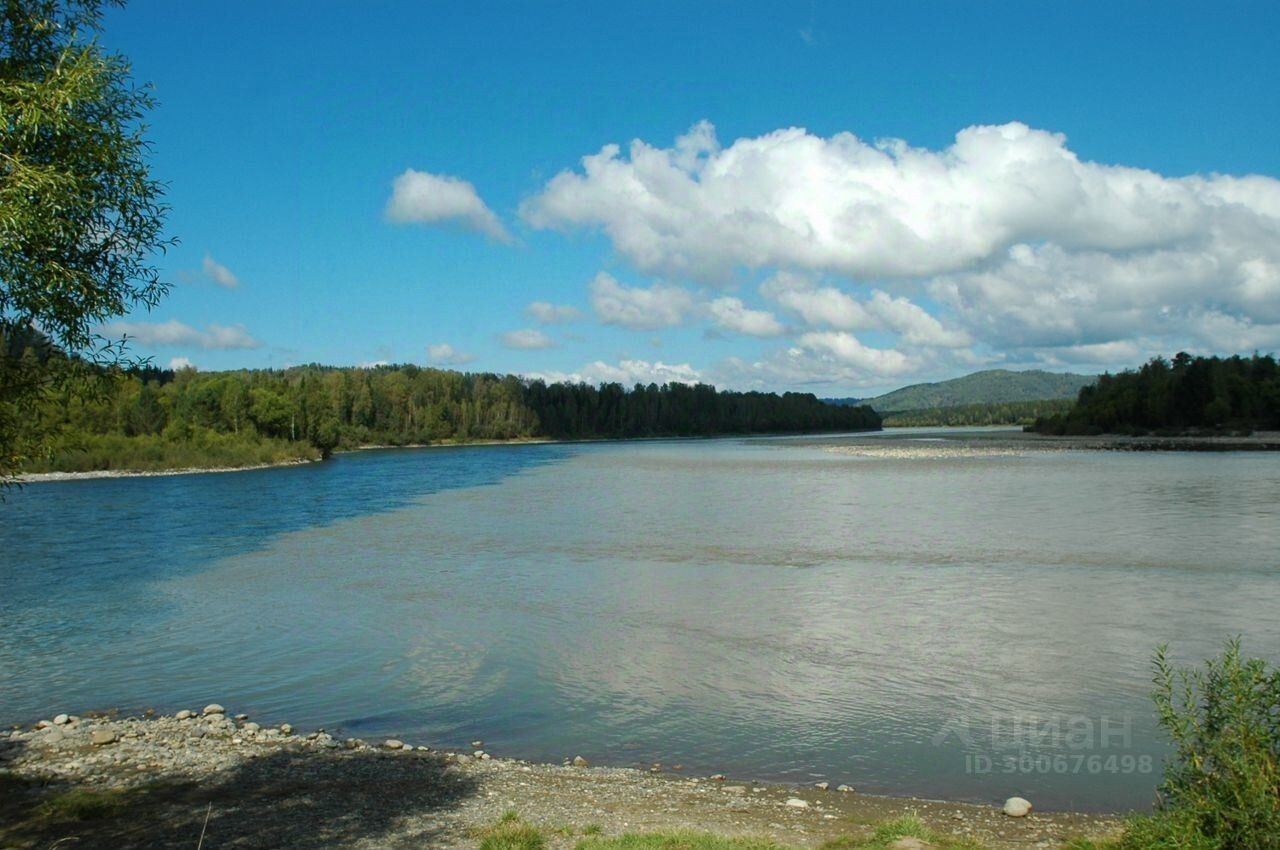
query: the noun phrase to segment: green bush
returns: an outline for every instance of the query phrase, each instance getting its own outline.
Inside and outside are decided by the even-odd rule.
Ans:
[[[1169,663],[1163,646],[1155,654],[1154,699],[1160,723],[1175,747],[1160,788],[1160,810],[1154,817],[1135,820],[1122,841],[1122,847],[1233,850],[1280,850],[1280,670],[1270,669],[1262,659],[1242,660],[1239,639],[1231,640],[1220,657],[1209,660],[1202,669],[1175,670]]]

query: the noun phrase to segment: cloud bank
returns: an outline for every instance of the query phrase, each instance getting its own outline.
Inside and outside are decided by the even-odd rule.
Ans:
[[[984,363],[1133,365],[1154,353],[1188,350],[1245,351],[1280,347],[1280,181],[1267,176],[1165,175],[1147,169],[1087,161],[1070,149],[1064,136],[1018,123],[964,128],[947,147],[931,151],[897,139],[867,141],[847,132],[824,138],[792,127],[722,145],[710,124],[703,121],[666,148],[635,139],[626,150],[611,144],[554,177],[520,206],[523,219],[533,228],[602,231],[618,255],[658,282],[632,288],[603,273],[588,288],[593,310],[603,323],[649,332],[705,317],[720,329],[762,337],[791,336],[791,345],[762,359],[731,362],[728,367],[778,375],[819,375],[825,367],[844,380],[906,377]],[[759,294],[796,323],[793,327],[733,296],[701,300],[673,281],[737,287],[754,276],[766,277]]]
[[[100,328],[99,332],[108,337],[123,338],[151,347],[196,347],[212,350],[251,349],[262,347],[262,343],[249,334],[242,325],[227,326],[211,323],[202,331],[176,320],[160,323],[132,322],[114,322]]]

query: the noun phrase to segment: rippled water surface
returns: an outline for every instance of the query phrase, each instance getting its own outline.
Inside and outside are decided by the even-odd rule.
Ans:
[[[494,753],[555,761],[578,753],[601,763],[683,765],[686,771],[798,782],[847,782],[865,791],[987,801],[1021,793],[1043,807],[1115,809],[1148,805],[1164,754],[1148,708],[1150,650],[1166,640],[1179,660],[1199,659],[1240,633],[1250,653],[1280,661],[1280,455],[995,451],[951,435],[892,433],[836,446],[788,439],[556,445],[363,452],[311,466],[231,474],[50,483],[29,486],[0,506],[0,722],[24,722],[62,709],[195,707],[215,699],[257,718],[454,747],[480,737]]]

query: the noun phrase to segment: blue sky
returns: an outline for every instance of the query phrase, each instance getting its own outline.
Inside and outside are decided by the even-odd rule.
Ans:
[[[109,327],[132,335],[136,352],[205,369],[392,361],[593,380],[704,379],[721,385],[856,395],[990,367],[1093,371],[1135,365],[1156,352],[1275,350],[1280,344],[1280,110],[1280,12],[1274,4],[1092,3],[662,3],[652,4],[134,2],[107,15],[104,42],[131,57],[137,79],[153,83],[160,104],[150,118],[154,173],[169,184],[169,231],[181,241],[162,261],[174,290],[160,307]],[[612,143],[619,151],[582,164]]]

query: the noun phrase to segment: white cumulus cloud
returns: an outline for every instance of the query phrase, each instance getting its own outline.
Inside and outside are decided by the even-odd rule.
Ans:
[[[544,324],[556,324],[576,321],[582,317],[582,313],[578,308],[571,305],[559,305],[541,301],[536,301],[529,304],[525,310],[526,314],[534,320]]]
[[[799,348],[830,359],[836,363],[845,365],[871,376],[886,378],[908,374],[918,369],[920,364],[904,353],[895,349],[879,349],[866,346],[853,334],[843,331],[816,331],[802,334],[797,341]]]
[[[616,365],[599,360],[587,364],[575,372],[552,372],[530,373],[525,377],[553,382],[600,384],[605,383],[619,383],[629,388],[637,384],[651,384],[677,383],[694,384],[702,381],[702,373],[687,363],[669,364],[659,361],[649,361],[622,357]]]
[[[931,151],[896,139],[867,141],[847,132],[824,137],[791,127],[722,145],[705,121],[666,148],[636,139],[626,149],[610,144],[550,180],[521,206],[521,214],[533,228],[599,229],[635,268],[654,275],[719,283],[756,268],[772,276],[761,293],[812,331],[888,331],[897,335],[895,345],[911,361],[938,362],[931,349],[950,349],[953,361],[1006,355],[1011,361],[1100,363],[1099,358],[1196,347],[1229,352],[1280,345],[1280,181],[1268,176],[1163,175],[1148,169],[1083,160],[1059,134],[1015,123],[964,128],[947,147]],[[647,330],[683,323],[692,311],[720,320],[713,306],[668,283],[634,290],[607,278],[593,285],[593,306],[605,322]],[[773,329],[764,317],[751,326]],[[721,300],[722,313],[737,308]]]
[[[601,272],[594,278],[589,287],[590,298],[595,313],[602,322],[637,330],[653,330],[680,325],[695,306],[694,296],[683,288],[659,283],[647,288],[624,286],[609,274]]]
[[[452,345],[446,342],[432,344],[427,347],[428,362],[433,365],[442,366],[451,366],[462,365],[472,362],[476,357],[472,354],[458,350]]]
[[[1017,123],[964,128],[949,148],[932,152],[893,138],[869,143],[848,132],[823,139],[800,128],[783,129],[721,147],[705,121],[665,150],[636,139],[624,157],[616,144],[583,158],[581,171],[562,171],[522,207],[523,216],[535,227],[599,227],[622,253],[646,271],[718,276],[736,267],[779,267],[833,272],[857,278],[940,274],[967,268],[1020,242],[1052,242],[1065,247],[1122,252],[1147,250],[1201,239],[1215,228],[1241,219],[1273,229],[1280,204],[1280,182],[1267,178],[1169,178],[1148,170],[1083,161],[1066,146],[1066,137]]]
[[[174,371],[178,371],[186,369],[196,370],[196,366],[191,360],[185,357],[174,357],[169,360],[167,368]]]
[[[171,320],[161,323],[131,322],[115,322],[104,326],[98,330],[107,337],[120,338],[154,347],[175,347],[184,346],[208,349],[250,349],[262,347],[262,343],[247,332],[242,325],[227,326],[211,323],[202,331],[176,320]]]
[[[496,215],[483,201],[472,184],[460,178],[415,170],[411,168],[394,179],[392,194],[386,206],[386,217],[393,222],[435,224],[453,222],[482,233],[499,242],[510,243],[512,238]]]
[[[740,299],[732,297],[719,297],[707,303],[707,311],[718,327],[747,335],[761,337],[774,337],[783,334],[785,329],[775,316],[768,311],[749,309]]]
[[[861,300],[835,287],[815,285],[805,276],[784,273],[775,276],[761,285],[761,293],[798,316],[809,325],[847,331],[866,330],[888,330],[898,335],[902,344],[956,348],[968,346],[972,343],[971,335],[961,330],[947,328],[934,316],[908,298],[892,296],[879,289],[872,290],[869,298]]]
[[[540,350],[552,348],[557,345],[556,341],[541,330],[529,328],[509,331],[501,334],[499,338],[503,345],[509,348],[520,350]]]
[[[239,281],[236,275],[226,266],[218,262],[210,255],[206,254],[202,263],[202,271],[207,277],[220,286],[227,288],[235,288],[239,286]]]

